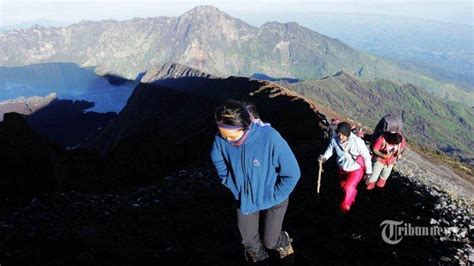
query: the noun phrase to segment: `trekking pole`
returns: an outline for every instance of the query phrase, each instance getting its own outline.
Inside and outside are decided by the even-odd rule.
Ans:
[[[322,166],[322,160],[318,160],[319,162],[318,178],[317,183],[317,194],[319,194],[320,190],[321,179],[321,175],[323,171]]]

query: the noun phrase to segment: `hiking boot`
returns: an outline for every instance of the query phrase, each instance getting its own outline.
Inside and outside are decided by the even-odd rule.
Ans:
[[[377,187],[382,188],[385,186],[386,182],[386,180],[380,179],[377,181]]]
[[[372,182],[368,184],[366,188],[367,190],[371,190],[374,189],[375,185],[375,182]]]
[[[268,254],[265,249],[261,246],[257,248],[247,248],[244,250],[244,254],[246,261],[252,263],[252,265],[267,265],[268,258],[269,258]]]
[[[278,251],[280,258],[281,259],[282,259],[292,254],[294,254],[294,251],[292,246],[291,243],[294,240],[288,236],[290,235],[285,231],[282,231],[282,236],[284,239],[281,244],[281,246],[276,248],[275,250]]]
[[[292,246],[291,243],[286,247],[285,248],[281,247],[276,250],[278,251],[280,255],[280,259],[282,259],[286,257],[287,256],[294,254],[294,251]]]
[[[344,213],[348,213],[350,211],[351,205],[343,203],[341,203],[340,208],[341,212]]]

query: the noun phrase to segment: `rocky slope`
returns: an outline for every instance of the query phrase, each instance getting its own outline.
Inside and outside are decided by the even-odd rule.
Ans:
[[[217,180],[216,174],[207,166],[177,172],[158,183],[105,193],[71,192],[39,195],[26,207],[0,216],[0,235],[4,241],[0,245],[0,260],[7,265],[43,264],[56,265],[243,265],[242,255],[231,196]],[[362,189],[354,209],[348,216],[337,215],[337,203],[339,199],[339,190],[334,179],[335,169],[329,165],[324,174],[323,184],[320,198],[315,196],[314,163],[304,159],[305,147],[294,147],[303,166],[303,177],[291,199],[284,225],[294,239],[294,246],[296,253],[295,265],[346,264],[418,264],[446,264],[469,265],[474,263],[472,236],[474,225],[471,215],[463,208],[450,201],[446,194],[432,190],[400,176],[395,176],[383,191],[366,192]],[[440,236],[406,237],[397,245],[389,245],[381,239],[380,223],[388,219],[410,223],[414,226],[426,226],[451,227]]]
[[[256,73],[263,73],[275,77],[293,77],[301,79],[318,79],[344,70],[368,79],[377,77],[419,85],[438,95],[442,95],[447,90],[451,91],[450,99],[467,103],[474,102],[474,94],[460,91],[455,87],[442,84],[428,77],[406,69],[377,57],[366,54],[353,49],[339,41],[310,30],[295,23],[286,23],[268,22],[257,28],[232,17],[212,6],[199,6],[177,17],[137,18],[125,21],[116,21],[110,20],[98,22],[86,21],[66,27],[44,27],[36,26],[29,29],[15,30],[0,34],[3,49],[0,50],[0,66],[16,66],[44,62],[74,62],[84,66],[97,66],[96,71],[102,75],[110,74],[133,79],[140,73],[167,62],[178,62],[218,76],[238,75],[243,76],[250,76]]]
[[[396,171],[416,183],[427,185],[435,191],[445,191],[451,198],[455,199],[472,208],[474,207],[474,178],[472,174],[457,170],[454,170],[441,161],[427,154],[420,153],[408,148],[399,162],[396,167]]]

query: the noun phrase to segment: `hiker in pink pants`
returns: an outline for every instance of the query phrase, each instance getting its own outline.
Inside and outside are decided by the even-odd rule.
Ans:
[[[323,162],[327,161],[333,154],[335,151],[337,158],[337,163],[339,168],[340,184],[344,192],[344,198],[340,205],[341,211],[348,212],[351,206],[354,202],[357,194],[357,186],[364,176],[369,180],[372,172],[372,165],[370,153],[363,140],[355,135],[351,131],[351,126],[345,122],[339,124],[336,131],[337,135],[332,138],[329,145],[324,154],[320,155],[318,159]]]
[[[345,194],[343,201],[341,204],[341,210],[346,211],[350,210],[350,206],[354,203],[357,192],[357,186],[364,176],[365,168],[362,156],[357,156],[356,163],[360,165],[359,169],[353,171],[347,172],[343,170],[339,169],[340,184]]]

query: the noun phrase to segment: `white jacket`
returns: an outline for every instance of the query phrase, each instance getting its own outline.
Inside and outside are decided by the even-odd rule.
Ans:
[[[330,143],[323,156],[325,160],[329,159],[333,154],[334,150],[336,153],[338,166],[344,171],[349,172],[359,169],[360,165],[355,161],[360,154],[363,158],[365,166],[365,174],[372,174],[372,166],[371,157],[368,149],[363,140],[352,133],[350,135],[345,143],[341,144],[337,135],[332,137]]]

